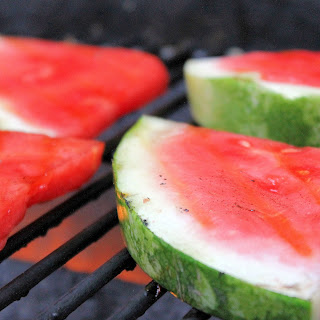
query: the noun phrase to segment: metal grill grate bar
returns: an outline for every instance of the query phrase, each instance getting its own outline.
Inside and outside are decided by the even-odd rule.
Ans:
[[[124,118],[116,125],[107,134],[104,138],[107,147],[104,154],[104,160],[109,161],[111,157],[112,153],[119,142],[124,133],[144,114],[156,116],[163,116],[168,114],[174,111],[183,106],[182,104],[186,99],[186,90],[185,85],[183,81],[178,81],[167,93],[155,100],[151,103],[141,110]]]
[[[56,303],[49,308],[38,317],[39,320],[60,320],[64,319],[78,307],[116,276],[125,269],[130,270],[134,269],[135,263],[126,249],[125,248],[94,272],[88,276],[66,294],[59,299]]]
[[[82,250],[92,243],[97,240],[118,223],[116,210],[114,209],[86,228],[46,257],[31,267],[19,276],[2,288],[0,290],[0,311],[11,303],[27,295],[30,290],[42,280],[60,267]]]
[[[129,301],[128,305],[122,309],[112,316],[107,319],[109,320],[134,320],[138,318],[144,314],[146,310],[164,295],[168,291],[162,287],[154,281],[151,281],[145,288],[144,292],[142,294],[138,295]]]

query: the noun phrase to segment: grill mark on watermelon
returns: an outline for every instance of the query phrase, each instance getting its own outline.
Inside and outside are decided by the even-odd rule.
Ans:
[[[188,127],[184,133],[170,138],[162,142],[158,154],[167,174],[171,179],[171,183],[178,192],[186,196],[182,200],[199,222],[210,229],[216,230],[220,225],[222,232],[227,231],[235,225],[238,232],[254,234],[258,231],[253,230],[258,224],[264,238],[273,232],[292,247],[297,253],[303,256],[313,255],[308,234],[293,225],[291,215],[297,216],[297,212],[291,203],[278,203],[278,193],[289,193],[293,190],[282,190],[284,184],[286,188],[286,181],[280,181],[280,185],[270,189],[270,182],[277,178],[271,175],[267,183],[258,176],[251,176],[239,167],[235,160],[243,158],[250,165],[250,157],[260,157],[274,164],[276,171],[282,173],[288,169],[279,158],[274,157],[276,152],[289,146],[279,143],[270,144],[259,139],[245,137],[249,144],[243,142],[241,136],[230,134],[229,142],[234,139],[234,146],[231,151],[224,150],[223,143],[218,140],[223,137],[217,132],[213,135],[211,130]],[[223,198],[223,192],[219,191],[210,180],[211,176],[220,184],[219,188],[225,188],[229,198]],[[219,144],[219,152],[214,146],[210,152],[205,152],[208,145],[208,139],[212,143]],[[204,164],[199,166],[194,173],[194,161],[199,160],[199,154]],[[194,176],[202,183],[194,186],[189,186]],[[211,169],[205,162],[213,162],[218,169]],[[205,194],[203,204],[197,196],[199,192]],[[299,179],[294,179],[294,188],[303,182]],[[216,205],[220,206],[219,210],[215,214],[213,208]],[[267,225],[262,225],[260,221],[264,221]],[[250,215],[242,213],[250,211]],[[251,152],[247,151],[252,145]],[[231,211],[226,210],[226,205]],[[171,150],[175,150],[174,155]]]

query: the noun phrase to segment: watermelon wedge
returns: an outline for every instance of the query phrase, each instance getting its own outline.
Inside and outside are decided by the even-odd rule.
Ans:
[[[96,136],[123,115],[140,107],[164,92],[168,83],[168,73],[163,63],[156,57],[144,52],[122,48],[109,48],[28,38],[0,37],[0,130],[7,130],[40,133],[56,137],[70,136],[87,138]]]
[[[314,52],[302,50],[290,50],[281,52],[252,52],[237,56],[221,57],[189,60],[185,65],[184,71],[188,89],[188,94],[193,116],[198,123],[207,127],[266,138],[281,141],[299,146],[320,146],[320,52]]]
[[[0,208],[0,250],[4,247],[8,236],[14,227],[23,219],[26,209],[33,204],[49,200],[59,196],[79,187],[91,177],[100,165],[104,146],[102,142],[78,139],[74,138],[51,138],[47,136],[38,134],[29,134],[18,132],[14,132],[0,131],[0,177],[1,181],[0,190],[1,207]]]
[[[120,224],[130,253],[145,272],[181,299],[203,311],[227,320],[320,320],[320,239],[318,232],[320,225],[320,149],[309,147],[301,148],[275,141],[193,126],[145,116],[138,121],[126,134],[118,147],[114,156],[113,166]]]

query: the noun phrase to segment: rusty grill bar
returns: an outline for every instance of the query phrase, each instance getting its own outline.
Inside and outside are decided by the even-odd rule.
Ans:
[[[182,76],[182,67],[185,60],[192,56],[205,56],[206,52],[183,46],[174,51],[169,48],[163,48],[159,50],[149,50],[159,55],[169,68],[171,79],[170,89],[166,93],[140,110],[122,118],[113,126],[101,135],[101,139],[107,143],[103,159],[105,163],[110,164],[113,152],[123,135],[135,122],[142,114],[146,114],[165,117],[185,122],[192,122],[186,101],[186,91]],[[100,238],[118,223],[116,207],[106,208],[106,213],[99,219],[87,227],[54,251],[0,289],[0,311],[12,303],[27,295],[29,291],[45,278],[63,265],[69,260],[92,243]],[[45,236],[48,231],[61,223],[64,219],[73,214],[81,207],[96,199],[102,194],[113,187],[111,166],[104,169],[104,176],[76,193],[68,199],[45,214],[9,238],[5,247],[0,253],[0,263],[33,240],[38,237]],[[125,248],[116,255],[90,274],[67,292],[57,301],[51,305],[38,315],[34,314],[34,319],[45,320],[64,319],[84,302],[92,296],[106,284],[124,270],[134,270],[135,263]],[[115,312],[108,320],[128,320],[138,319],[153,304],[165,294],[166,290],[152,280],[140,294],[134,296],[125,307]],[[190,311],[182,318],[190,320],[208,320],[210,316],[190,307]]]

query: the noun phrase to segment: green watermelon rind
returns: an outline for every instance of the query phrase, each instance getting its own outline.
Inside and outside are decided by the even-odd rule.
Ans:
[[[253,285],[207,266],[178,250],[160,238],[147,227],[132,203],[121,190],[117,183],[117,178],[121,171],[121,165],[118,165],[118,156],[116,151],[113,159],[114,181],[116,191],[120,225],[129,252],[140,267],[151,277],[168,290],[174,293],[177,297],[198,309],[223,319],[234,320],[305,320],[312,319],[312,301],[291,297],[270,291],[261,287]],[[141,119],[124,137],[121,144],[132,135],[139,135],[139,128],[144,125]]]
[[[258,80],[248,76],[203,77],[193,74],[185,67],[185,76],[189,101],[191,108],[191,112],[197,123],[206,127],[270,139],[284,142],[298,146],[320,146],[320,95],[310,94],[294,98],[290,98],[283,95],[261,85]]]

